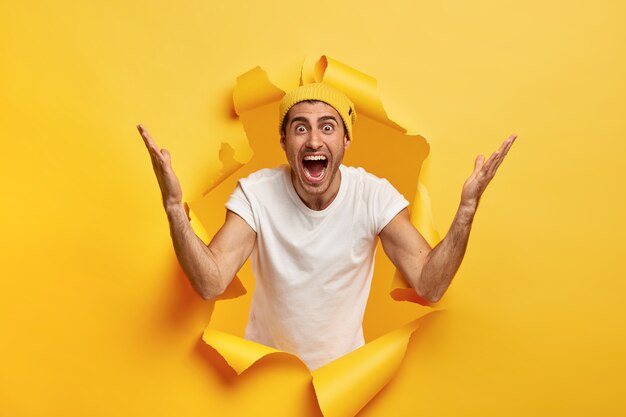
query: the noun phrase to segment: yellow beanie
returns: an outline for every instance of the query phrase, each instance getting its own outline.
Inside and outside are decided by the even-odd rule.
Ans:
[[[315,100],[323,102],[331,106],[338,112],[342,119],[349,138],[352,139],[352,126],[356,119],[356,114],[354,105],[346,95],[323,83],[313,83],[301,86],[285,95],[280,102],[279,111],[279,131],[282,133],[283,122],[289,110],[297,103],[308,100]]]

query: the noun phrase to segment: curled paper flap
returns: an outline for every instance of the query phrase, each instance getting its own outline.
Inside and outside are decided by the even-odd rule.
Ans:
[[[348,96],[354,102],[358,116],[363,115],[375,120],[403,133],[407,133],[405,129],[388,118],[380,99],[376,79],[355,69],[323,55],[320,60],[315,64],[313,74],[316,82],[324,82],[338,89]]]
[[[354,102],[359,114],[355,127],[355,142],[345,157],[346,164],[363,166],[367,171],[390,180],[409,201],[413,201],[412,222],[422,228],[429,242],[436,240],[436,233],[430,213],[430,202],[427,191],[418,181],[421,166],[429,151],[428,143],[420,136],[408,136],[403,128],[387,118],[377,91],[375,79],[328,57],[322,57],[314,66],[315,80],[331,84],[348,95]],[[284,156],[278,145],[277,112],[278,102],[285,93],[270,82],[266,72],[257,67],[238,77],[233,96],[236,111],[242,123],[254,154],[250,161],[216,184],[204,198],[188,204],[194,217],[201,223],[209,236],[215,234],[223,221],[225,202],[236,185],[237,180],[259,169],[284,163]],[[420,323],[416,320],[367,343],[362,347],[314,371],[311,375],[320,408],[326,416],[351,416],[369,402],[387,383],[395,373],[405,354],[408,340]],[[236,373],[240,374],[252,366],[272,366],[262,358],[271,356],[280,360],[293,360],[296,356],[246,340],[229,332],[216,329],[212,320],[211,327],[206,329],[202,339],[216,351]],[[405,292],[404,299],[420,302],[407,295],[415,292],[399,279],[398,284],[399,290]],[[386,152],[377,153],[375,158],[367,157],[373,150],[384,146]],[[402,168],[386,172],[386,167],[397,167],[403,164]],[[310,79],[303,68],[302,80]]]
[[[215,329],[207,328],[204,333],[202,339],[206,343],[218,352],[235,372],[239,375],[263,357],[273,354],[287,354],[276,349],[241,338]]]
[[[312,372],[312,382],[319,407],[325,417],[353,416],[367,404],[394,376],[404,357],[409,340],[424,320],[428,320],[438,310],[432,310],[421,317],[368,343],[360,348]],[[262,367],[262,360],[270,355],[286,360],[293,360],[296,356],[213,329],[207,328],[203,335],[203,341],[217,351],[238,376],[257,363]]]
[[[409,339],[418,328],[421,322],[434,312],[434,310],[419,318],[366,344],[362,347],[312,372],[314,386],[320,407],[325,417],[331,417],[353,416],[367,404],[394,376],[404,357]]]
[[[251,70],[243,74],[237,78],[237,86],[233,93],[233,99],[235,111],[239,115],[247,111],[279,100],[284,96],[285,92],[269,82],[266,72],[259,67],[256,67]]]

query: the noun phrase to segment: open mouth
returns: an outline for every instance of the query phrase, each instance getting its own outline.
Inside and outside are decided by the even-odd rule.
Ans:
[[[324,178],[326,170],[328,163],[326,156],[322,155],[308,155],[303,158],[302,162],[303,170],[307,179],[311,182],[320,182]]]

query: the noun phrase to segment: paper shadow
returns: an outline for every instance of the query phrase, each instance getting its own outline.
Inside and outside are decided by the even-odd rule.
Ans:
[[[195,291],[191,285],[175,258],[172,262],[169,274],[165,275],[168,281],[167,290],[163,297],[159,317],[157,324],[159,333],[167,335],[175,335],[189,329],[189,323],[197,319],[198,315],[206,320],[205,327],[210,322],[214,309],[215,301],[205,301]],[[198,334],[201,335],[202,329],[198,329]]]

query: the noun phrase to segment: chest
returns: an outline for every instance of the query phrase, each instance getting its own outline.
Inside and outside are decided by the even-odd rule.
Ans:
[[[345,201],[343,205],[328,213],[307,213],[293,208],[285,210],[276,209],[265,212],[263,219],[259,219],[259,227],[257,231],[257,243],[260,251],[270,251],[283,262],[288,258],[298,260],[302,267],[314,269],[319,268],[324,264],[340,265],[346,262],[357,262],[368,255],[377,238],[367,205],[357,201]]]

